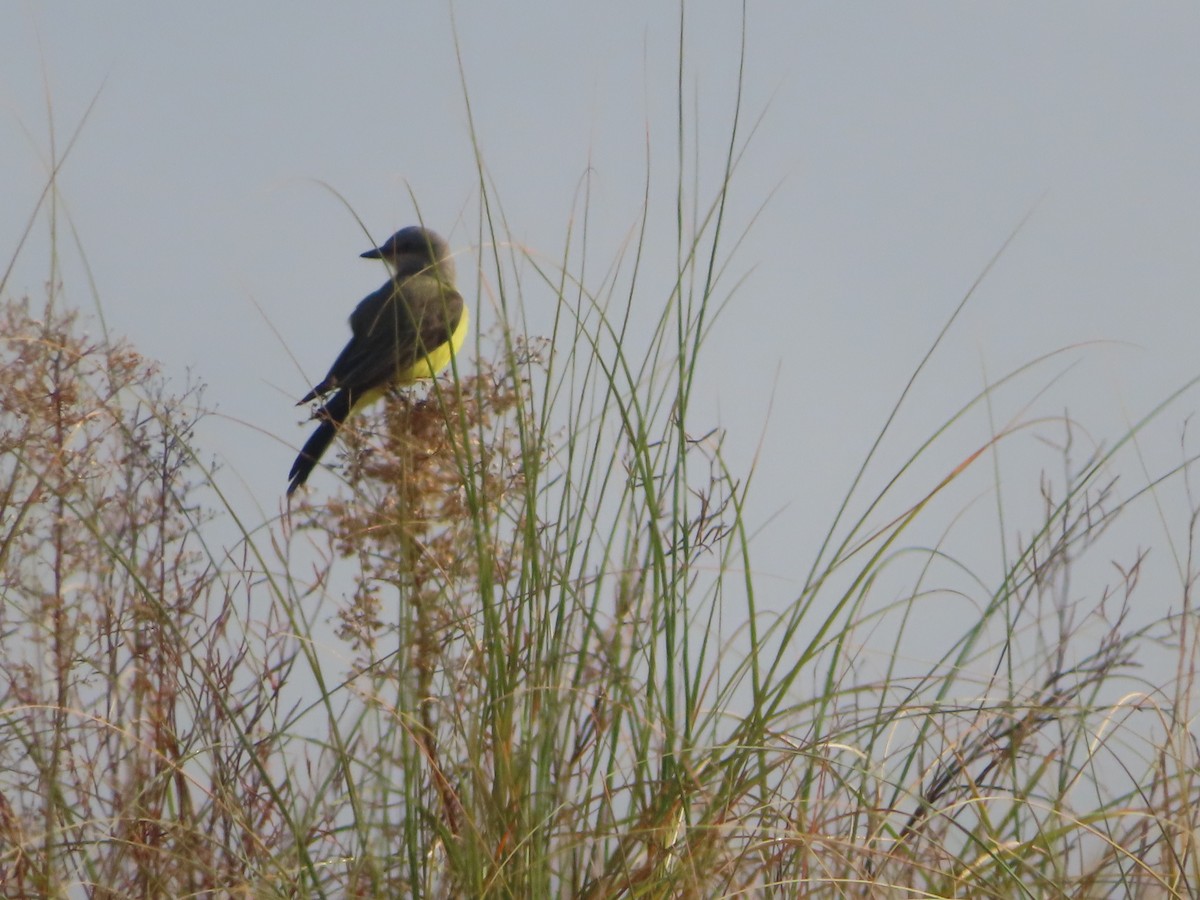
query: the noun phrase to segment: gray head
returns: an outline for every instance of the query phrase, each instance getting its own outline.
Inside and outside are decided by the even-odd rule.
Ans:
[[[417,226],[409,226],[397,232],[377,248],[361,253],[362,258],[381,259],[390,264],[397,274],[414,274],[435,265],[439,268],[442,280],[453,283],[455,268],[447,243],[433,231]]]

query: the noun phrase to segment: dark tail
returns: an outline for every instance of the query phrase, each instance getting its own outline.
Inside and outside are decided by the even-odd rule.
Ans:
[[[348,416],[352,405],[349,391],[342,389],[335,394],[316,415],[321,420],[320,425],[307,441],[293,464],[289,476],[290,483],[287,492],[289,496],[300,486],[304,484],[309,476],[333,441],[338,429]]]

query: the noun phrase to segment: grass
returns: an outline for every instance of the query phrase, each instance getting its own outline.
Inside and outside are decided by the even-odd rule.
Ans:
[[[318,487],[266,528],[247,528],[237,552],[218,551],[207,535],[232,509],[202,505],[220,487],[192,433],[203,405],[195,387],[175,395],[147,361],[118,340],[89,338],[52,283],[44,305],[8,298],[0,327],[0,362],[7,384],[0,416],[0,883],[6,896],[610,896],[1189,897],[1198,893],[1196,747],[1191,731],[1198,623],[1191,607],[1195,513],[1176,543],[1182,574],[1174,615],[1131,625],[1145,551],[1134,547],[1095,594],[1076,591],[1073,580],[1102,570],[1096,551],[1110,524],[1166,487],[1191,497],[1187,461],[1124,499],[1111,479],[1115,459],[1145,424],[1043,486],[1044,515],[990,580],[954,558],[955,517],[934,548],[909,542],[959,480],[1036,420],[1000,430],[920,490],[918,502],[898,500],[900,475],[950,439],[954,422],[995,396],[991,387],[949,418],[874,497],[854,482],[801,589],[785,609],[760,609],[746,506],[752,480],[723,463],[721,432],[693,419],[694,380],[732,275],[725,210],[742,144],[733,126],[722,181],[706,203],[680,170],[675,221],[676,279],[665,295],[648,296],[639,265],[652,220],[648,210],[627,253],[593,280],[586,238],[568,237],[558,266],[524,255],[505,239],[498,196],[481,176],[481,276],[474,295],[493,299],[500,322],[428,392],[394,397],[345,432],[343,487]],[[975,604],[953,641],[913,656],[913,635],[949,595]],[[531,337],[521,323],[521,285],[534,278],[560,298],[554,330]],[[645,308],[663,310],[651,338],[640,346],[625,329]],[[1139,684],[1136,666],[1149,657],[1174,659],[1173,677]]]

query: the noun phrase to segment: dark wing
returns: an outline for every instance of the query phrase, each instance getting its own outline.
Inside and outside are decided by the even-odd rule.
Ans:
[[[462,314],[464,300],[453,288],[433,277],[421,275],[407,279],[389,291],[387,286],[363,301],[349,319],[354,336],[333,366],[325,381],[332,386],[345,386],[359,395],[391,383],[410,369],[429,352],[449,341]]]
[[[375,331],[372,326],[379,323],[395,306],[393,299],[398,286],[393,282],[389,282],[360,302],[350,317],[352,336],[332,365],[324,379],[299,401],[298,405],[308,402],[346,384],[348,377],[360,367],[362,358],[369,349],[363,340]]]

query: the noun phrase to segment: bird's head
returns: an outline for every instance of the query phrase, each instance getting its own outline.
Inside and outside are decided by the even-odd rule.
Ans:
[[[378,247],[360,254],[363,258],[382,259],[392,267],[397,275],[412,275],[435,266],[440,270],[442,280],[452,283],[454,278],[454,266],[447,243],[434,232],[419,226],[409,226],[397,232]]]

